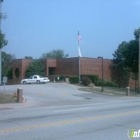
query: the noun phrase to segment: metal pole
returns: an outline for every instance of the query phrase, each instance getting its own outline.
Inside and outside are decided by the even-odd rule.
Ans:
[[[81,81],[80,72],[81,74],[80,63],[80,55],[79,58],[79,85]],[[78,54],[79,52],[79,39],[78,41]]]
[[[140,33],[139,35],[139,60],[138,64],[139,62],[138,66],[139,65],[138,78],[138,93],[140,93]]]
[[[79,58],[79,85],[81,83],[81,79],[80,75],[81,71],[80,64],[80,56]]]
[[[97,57],[102,59],[102,85],[101,92],[103,92],[104,91],[103,82],[104,77],[103,72],[104,71],[103,64],[103,57]]]
[[[102,59],[102,87],[101,92],[105,91],[104,90],[103,83],[104,76],[103,75],[103,56]]]
[[[1,9],[3,0],[0,0],[0,32],[1,30],[1,24],[2,14],[2,10]],[[1,83],[1,78],[2,76],[1,77],[2,73],[2,69],[1,56],[1,48],[0,50],[0,85]]]

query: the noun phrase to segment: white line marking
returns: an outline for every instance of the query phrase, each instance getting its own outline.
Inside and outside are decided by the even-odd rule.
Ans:
[[[64,110],[54,111],[52,112],[62,112],[75,111],[79,111],[77,110],[81,111],[79,110],[91,109],[91,107],[89,108],[85,108],[73,109]],[[93,106],[92,108],[94,108]]]

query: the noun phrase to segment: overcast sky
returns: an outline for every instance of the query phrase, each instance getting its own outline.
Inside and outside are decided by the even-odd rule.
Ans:
[[[78,46],[77,39],[78,29],[81,36],[80,46],[81,52],[83,57],[91,57],[95,58],[99,56],[106,58],[112,59],[113,58],[112,54],[117,48],[119,44],[123,41],[128,41],[135,38],[133,34],[134,30],[140,27],[140,0],[5,0],[2,4],[2,11],[7,14],[7,19],[2,21],[2,32],[6,34],[6,38],[8,41],[8,45],[2,49],[5,53],[15,54],[16,58],[23,58],[26,56],[31,56],[34,58],[39,58],[42,54],[50,51],[53,49],[61,49],[68,53],[70,57],[78,57]]]

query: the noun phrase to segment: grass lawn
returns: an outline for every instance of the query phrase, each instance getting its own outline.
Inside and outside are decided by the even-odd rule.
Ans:
[[[106,93],[115,95],[119,95],[126,96],[126,88],[122,88],[110,87],[104,87],[104,92],[102,93]],[[78,89],[81,90],[91,92],[101,93],[101,87],[82,87]],[[130,92],[130,96],[140,96],[140,95],[135,92],[135,90],[131,89]]]
[[[14,95],[8,94],[6,94],[0,93],[0,104],[14,103],[17,103],[16,99],[17,101],[17,97],[14,97]]]

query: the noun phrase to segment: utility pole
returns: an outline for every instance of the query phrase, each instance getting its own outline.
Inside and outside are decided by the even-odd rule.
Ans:
[[[140,93],[140,32],[139,35],[139,62],[137,63],[139,63],[138,67],[139,65],[139,69],[138,76],[139,77],[138,84],[138,93]]]
[[[102,59],[102,85],[101,92],[104,92],[103,80],[104,78],[103,71],[104,73],[103,61],[103,57],[99,56],[101,57],[97,57]]]
[[[1,30],[1,19],[5,19],[5,16],[3,16],[2,11],[2,2],[5,0],[0,0],[0,32]],[[2,75],[2,65],[1,52],[1,47],[0,50],[0,83],[1,85]]]

